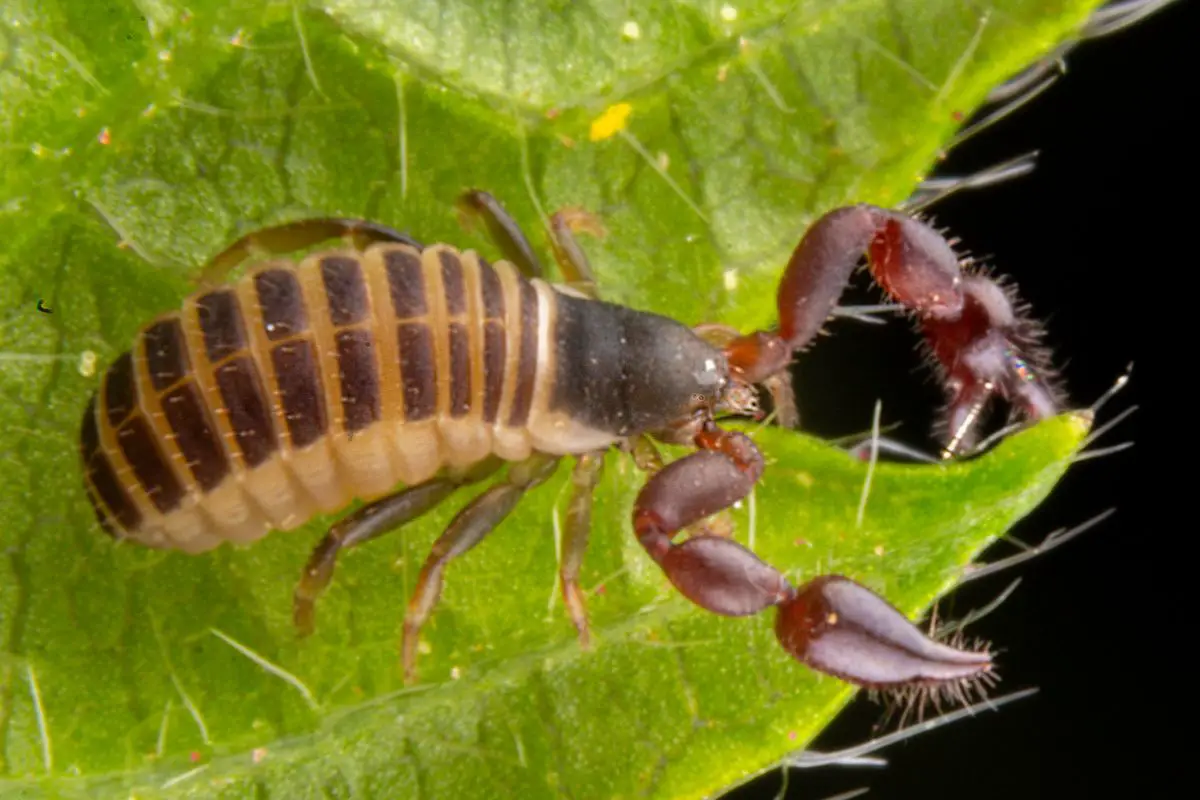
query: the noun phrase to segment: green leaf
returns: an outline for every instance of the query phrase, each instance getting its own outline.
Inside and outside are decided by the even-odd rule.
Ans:
[[[495,252],[487,240],[458,228],[452,201],[467,186],[493,190],[543,247],[541,214],[571,204],[601,215],[610,235],[586,245],[607,298],[691,322],[720,321],[746,329],[772,323],[774,286],[787,253],[815,214],[856,199],[891,205],[907,196],[959,123],[994,85],[1069,37],[1096,2],[1007,0],[981,10],[952,0],[714,3],[333,1],[313,9],[290,3],[8,0],[0,25],[0,297],[0,512],[0,795],[288,797],[709,796],[807,743],[848,699],[851,691],[792,662],[772,640],[770,615],[733,621],[701,613],[676,595],[630,534],[629,511],[641,479],[625,456],[609,457],[583,577],[598,646],[583,654],[555,596],[554,520],[563,512],[565,471],[531,495],[496,534],[450,569],[444,598],[424,636],[423,685],[404,692],[395,664],[402,603],[429,545],[469,492],[391,538],[345,555],[311,640],[297,644],[290,625],[290,588],[329,517],[242,550],[225,547],[199,558],[115,545],[98,532],[82,490],[75,443],[80,415],[97,382],[81,353],[108,365],[149,317],[178,305],[205,260],[242,232],[285,219],[332,214],[376,219],[429,240]],[[879,466],[860,529],[854,522],[866,468],[840,452],[792,431],[756,431],[770,464],[753,502],[728,516],[736,535],[796,578],[832,570],[857,577],[915,616],[952,585],[963,566],[1042,498],[1069,463],[1087,427],[1080,416],[1042,423],[974,463],[922,468]],[[632,108],[625,130],[592,142],[590,124],[617,102]]]

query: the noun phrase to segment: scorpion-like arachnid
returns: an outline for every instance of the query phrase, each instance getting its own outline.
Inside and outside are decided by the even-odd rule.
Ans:
[[[1029,419],[1052,416],[1059,406],[1038,329],[1020,313],[1013,293],[979,272],[964,271],[951,245],[930,225],[903,213],[863,204],[831,210],[809,227],[790,259],[778,290],[779,329],[741,335],[717,326],[688,327],[671,319],[601,301],[572,231],[598,228],[595,218],[574,209],[552,217],[553,246],[567,284],[542,281],[539,260],[517,225],[490,194],[474,190],[463,197],[464,208],[483,218],[508,259],[493,263],[445,244],[424,245],[387,227],[355,220],[317,219],[268,228],[244,237],[211,262],[207,276],[222,276],[255,252],[294,253],[342,236],[347,247],[254,266],[235,283],[204,289],[141,330],[131,350],[113,362],[82,420],[81,451],[89,496],[105,531],[152,547],[201,552],[225,542],[248,542],[364,499],[368,504],[333,526],[312,553],[294,594],[294,619],[302,634],[312,630],[315,601],[331,580],[338,554],[417,518],[464,484],[481,480],[509,461],[506,475],[466,506],[433,545],[408,604],[400,653],[406,679],[414,680],[419,631],[439,600],[445,568],[499,525],[526,492],[549,478],[564,456],[574,456],[575,513],[564,534],[560,579],[565,605],[586,647],[588,624],[578,576],[590,529],[590,501],[607,448],[626,447],[652,475],[636,499],[632,523],[638,540],[678,590],[704,610],[739,617],[777,606],[777,639],[796,659],[815,669],[870,688],[951,688],[989,675],[992,655],[934,642],[876,593],[845,577],[825,574],[797,587],[743,545],[698,526],[684,542],[676,534],[744,498],[763,474],[764,458],[745,433],[721,429],[716,419],[756,412],[756,386],[766,386],[783,408],[791,400],[787,371],[795,353],[814,340],[864,253],[875,280],[918,320],[949,394],[947,455],[970,447],[983,409],[997,396]],[[662,467],[650,440],[695,446],[697,451]]]

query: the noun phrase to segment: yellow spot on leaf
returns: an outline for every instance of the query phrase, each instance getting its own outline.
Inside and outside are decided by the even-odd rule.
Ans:
[[[78,366],[78,370],[81,376],[86,377],[91,377],[95,375],[97,357],[96,353],[90,350],[86,350],[81,354]]]
[[[632,111],[632,106],[627,103],[619,103],[609,107],[591,123],[589,135],[590,140],[594,142],[609,138],[625,129],[629,117]]]

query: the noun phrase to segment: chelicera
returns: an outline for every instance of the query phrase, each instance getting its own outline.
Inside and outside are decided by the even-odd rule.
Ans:
[[[831,210],[810,226],[789,260],[777,293],[779,328],[742,334],[712,324],[691,328],[669,318],[603,302],[572,231],[601,229],[584,211],[561,211],[552,218],[554,250],[566,284],[549,284],[525,235],[492,196],[477,190],[462,197],[463,210],[486,223],[507,259],[494,263],[444,244],[426,245],[381,225],[354,220],[318,219],[264,229],[241,239],[211,262],[205,279],[216,282],[254,251],[295,252],[341,236],[347,245],[310,254],[299,263],[279,260],[256,264],[239,281],[202,290],[144,328],[130,351],[116,360],[84,417],[81,443],[88,493],[105,530],[153,547],[201,552],[227,541],[246,542],[363,500],[367,504],[333,526],[313,551],[294,593],[294,618],[302,634],[313,630],[315,602],[332,578],[338,554],[416,519],[460,487],[490,476],[507,462],[507,473],[465,506],[431,548],[408,604],[400,655],[406,679],[415,680],[420,630],[438,603],[446,567],[498,526],[525,493],[547,480],[566,456],[574,457],[573,492],[560,565],[561,591],[583,646],[590,642],[587,616],[578,578],[590,531],[590,504],[606,449],[625,448],[650,475],[634,504],[632,527],[637,539],[675,587],[693,603],[716,614],[745,617],[776,606],[776,634],[784,650],[813,669],[870,688],[953,687],[989,674],[992,655],[942,644],[927,637],[882,597],[848,577],[822,574],[797,587],[740,543],[697,525],[747,496],[764,472],[764,458],[748,435],[718,425],[720,417],[755,413],[757,387],[766,387],[782,410],[791,402],[787,371],[796,353],[811,343],[864,255],[877,284],[916,318],[943,375],[948,397],[946,454],[957,455],[973,444],[983,410],[997,397],[1029,420],[1051,416],[1059,407],[1037,328],[1018,312],[1014,294],[980,272],[964,272],[950,244],[928,224],[904,213],[862,204]],[[692,445],[696,451],[663,466],[652,442]]]

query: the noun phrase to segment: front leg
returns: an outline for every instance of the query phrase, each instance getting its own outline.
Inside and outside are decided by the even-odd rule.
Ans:
[[[762,456],[745,434],[723,431],[709,424],[697,437],[696,443],[704,449],[676,461],[661,470],[644,486],[635,503],[633,523],[639,541],[680,592],[702,608],[726,616],[747,616],[779,605],[775,634],[786,651],[810,667],[861,686],[880,688],[951,684],[987,674],[992,669],[991,654],[954,649],[929,639],[884,599],[850,579],[835,575],[821,576],[796,589],[782,574],[739,543],[722,537],[699,535],[677,544],[671,540],[681,529],[734,504],[748,494],[762,473]]]
[[[565,607],[577,631],[581,648],[590,648],[590,631],[583,592],[579,584],[579,576],[590,533],[594,495],[603,470],[604,451],[579,455],[572,473],[571,480],[572,489],[563,534],[561,561],[559,567],[560,585]]]

